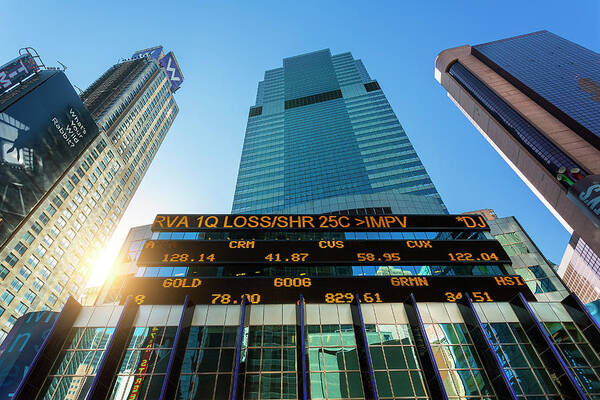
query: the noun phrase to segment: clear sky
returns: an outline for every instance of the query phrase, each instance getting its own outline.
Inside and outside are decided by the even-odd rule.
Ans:
[[[176,96],[180,112],[112,239],[112,256],[132,226],[150,223],[156,213],[199,212],[230,212],[249,107],[254,103],[257,85],[265,70],[280,67],[283,58],[326,48],[336,54],[349,51],[363,61],[372,78],[377,79],[448,207],[454,213],[484,208],[494,208],[499,216],[516,216],[545,256],[558,264],[570,236],[448,98],[445,91],[434,79],[434,59],[441,50],[466,44],[477,44],[545,29],[593,50],[600,52],[600,2],[596,0],[583,1],[388,1],[190,1],[9,2],[4,4],[0,20],[0,37],[5,38],[0,48],[0,64],[14,58],[21,47],[32,46],[38,51],[47,65],[58,65],[57,60],[68,66],[67,74],[73,84],[84,89],[120,58],[129,58],[134,51],[160,44],[175,53],[186,80]],[[108,256],[104,260],[104,270],[109,267]]]

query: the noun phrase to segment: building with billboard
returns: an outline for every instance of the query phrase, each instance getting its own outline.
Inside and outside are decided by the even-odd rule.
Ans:
[[[600,113],[600,54],[546,31],[542,31],[473,46],[467,45],[445,50],[438,55],[435,65],[435,78],[447,91],[449,97],[569,232],[573,235],[560,265],[559,273],[570,287],[588,301],[600,298],[600,269],[598,265],[600,250],[600,190],[600,123],[598,117]]]
[[[498,235],[506,235],[504,246],[492,236],[490,224],[480,215],[449,215],[377,84],[369,78],[363,65],[347,53],[337,57],[323,51],[284,60],[284,69],[266,73],[286,78],[259,84],[257,105],[251,108],[232,214],[157,215],[152,225],[133,228],[121,252],[121,271],[134,276],[108,281],[94,307],[81,307],[74,299],[67,302],[51,335],[20,385],[15,399],[60,399],[70,396],[91,399],[447,399],[585,398],[600,395],[600,377],[596,362],[600,349],[600,331],[577,298],[558,287],[549,295],[541,281],[519,277],[507,251],[526,243],[525,237],[509,237],[515,227],[497,224]]]
[[[19,316],[34,310],[60,310],[69,296],[77,298],[82,294],[95,260],[111,236],[178,112],[173,93],[179,86],[183,78],[173,55],[165,62],[163,57],[159,60],[146,56],[133,58],[114,65],[78,96],[63,72],[45,68],[40,61],[27,77],[7,88],[0,96],[0,143],[2,150],[0,164],[0,219],[0,341],[4,339]],[[20,63],[13,62],[4,67],[10,76],[16,76]],[[22,64],[23,68],[32,64],[27,61]]]

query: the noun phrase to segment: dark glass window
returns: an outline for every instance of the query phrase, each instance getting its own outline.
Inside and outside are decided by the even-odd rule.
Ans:
[[[42,228],[37,222],[35,222],[31,225],[31,229],[37,234],[41,232]]]
[[[27,248],[23,243],[19,242],[15,245],[14,249],[22,256],[27,249]]]
[[[257,116],[262,114],[262,106],[257,106],[259,107],[251,107],[249,113],[249,117]]]
[[[49,222],[49,218],[43,211],[39,216],[39,220],[45,225]]]
[[[46,207],[46,211],[52,216],[56,211],[56,209],[50,204]]]
[[[0,265],[0,279],[4,280],[7,275],[8,275],[9,271],[4,265]]]
[[[52,201],[53,201],[54,204],[58,207],[60,207],[62,205],[62,201],[59,197],[55,196]]]
[[[371,82],[364,84],[366,91],[369,92],[376,90],[381,90],[381,89],[377,81],[372,81],[374,82]]]
[[[335,99],[343,97],[341,90],[335,90],[327,92],[295,99],[285,101],[285,109],[288,109],[317,103]]]
[[[23,236],[23,239],[26,243],[31,244],[35,238],[34,237],[30,232],[26,232]]]
[[[13,266],[17,263],[18,259],[16,256],[11,253],[10,253],[6,256],[5,261],[11,266]]]

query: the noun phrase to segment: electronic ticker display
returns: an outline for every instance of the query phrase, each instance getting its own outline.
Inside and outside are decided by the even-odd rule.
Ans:
[[[229,278],[133,278],[127,281],[122,292],[121,305],[130,294],[137,304],[182,304],[187,295],[194,304],[240,305],[244,296],[250,304],[270,304],[297,303],[302,293],[306,303],[322,303],[341,304],[353,302],[357,294],[361,303],[403,302],[412,292],[418,302],[458,302],[467,292],[473,302],[509,301],[521,292],[529,302],[536,300],[526,284],[520,276],[503,276],[453,277],[413,276],[376,276],[322,278],[304,277],[247,278],[243,279]]]
[[[484,217],[477,215],[439,215],[417,214],[371,215],[338,215],[324,214],[320,215],[310,214],[299,215],[295,214],[262,214],[258,215],[240,214],[180,214],[174,215],[160,214],[155,217],[152,227],[152,232],[171,231],[222,231],[245,230],[310,231],[409,231],[450,231],[463,230],[484,231],[490,229]]]
[[[331,240],[306,241],[278,240],[273,241],[243,240],[217,241],[209,240],[152,240],[146,242],[138,260],[138,265],[198,265],[241,264],[264,264],[369,265],[409,265],[498,264],[511,263],[510,259],[499,242],[492,240]]]

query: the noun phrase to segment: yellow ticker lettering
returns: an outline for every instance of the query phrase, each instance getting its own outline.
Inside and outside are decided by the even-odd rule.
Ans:
[[[230,241],[229,244],[229,248],[239,248],[246,249],[255,248],[255,241]]]
[[[427,240],[410,240],[406,242],[407,247],[412,248],[432,248],[431,241]]]
[[[521,286],[525,285],[525,283],[522,279],[521,277],[517,276],[495,276],[494,278],[496,282],[499,286]]]
[[[391,280],[391,284],[394,286],[430,286],[426,277],[392,277]]]
[[[204,226],[208,227],[209,228],[214,228],[218,226],[218,222],[219,222],[218,218],[215,216],[207,216],[204,222]]]
[[[165,216],[157,215],[155,219],[154,224],[158,225],[162,228],[164,228],[164,226],[163,224],[165,220]]]
[[[198,278],[167,278],[163,280],[162,286],[166,288],[172,287],[175,288],[195,288],[201,286],[202,280]]]
[[[311,216],[302,216],[302,220],[303,228],[309,227],[314,228],[313,217]]]

